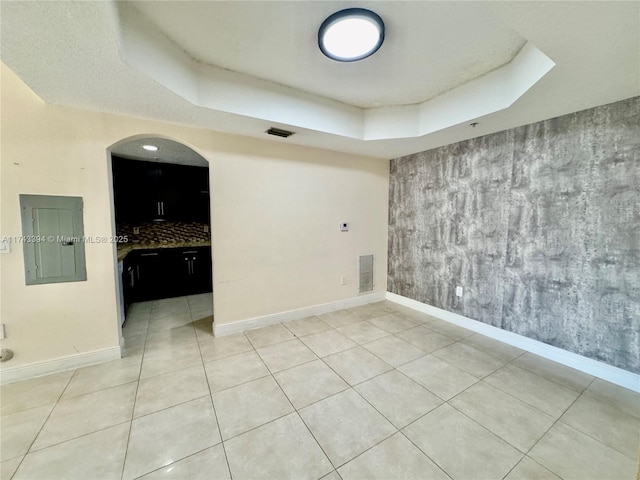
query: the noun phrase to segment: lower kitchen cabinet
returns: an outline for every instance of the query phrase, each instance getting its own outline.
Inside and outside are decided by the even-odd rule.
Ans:
[[[168,248],[156,249],[135,250],[128,254],[124,261],[123,276],[123,285],[125,301],[127,305],[131,303],[165,298],[211,292],[212,286],[211,249],[207,247]]]

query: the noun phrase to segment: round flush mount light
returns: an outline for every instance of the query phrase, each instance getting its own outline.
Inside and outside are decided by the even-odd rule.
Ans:
[[[143,145],[143,147],[142,148],[148,151],[157,151],[158,149],[158,147],[153,145]]]
[[[368,57],[377,51],[381,46],[384,40],[384,22],[377,14],[369,10],[358,8],[349,8],[335,13],[328,17],[322,24],[318,32],[318,42],[320,50],[328,57],[336,61],[349,62],[360,60]]]

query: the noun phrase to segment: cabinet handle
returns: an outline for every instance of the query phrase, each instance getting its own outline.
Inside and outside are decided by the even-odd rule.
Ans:
[[[160,215],[161,215],[160,204],[160,202],[157,202],[157,214]]]
[[[139,256],[156,256],[159,254],[156,252],[152,253],[144,253]]]
[[[164,215],[164,202],[160,202],[161,206],[161,214]]]
[[[183,254],[185,255],[198,253],[198,252],[194,250],[195,251],[184,251]]]
[[[136,265],[136,271],[137,279],[140,280],[140,270],[139,265]]]

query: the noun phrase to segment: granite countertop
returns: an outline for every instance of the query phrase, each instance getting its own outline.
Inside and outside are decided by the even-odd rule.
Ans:
[[[201,247],[211,245],[210,225],[193,222],[149,222],[137,224],[117,224],[117,235],[128,239],[128,241],[117,245],[117,255],[118,261],[123,260],[132,250],[167,248]]]
[[[169,248],[200,247],[211,245],[211,241],[197,240],[195,241],[185,241],[163,242],[126,243],[118,244],[117,249],[117,260],[122,261],[131,251],[136,250],[148,249]]]

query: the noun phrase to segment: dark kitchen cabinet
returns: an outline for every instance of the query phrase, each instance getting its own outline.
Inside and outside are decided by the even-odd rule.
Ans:
[[[117,223],[133,223],[151,221],[195,221],[209,224],[209,185],[208,168],[153,162],[130,160],[114,156],[112,162],[113,166],[114,190]]]
[[[128,254],[124,261],[123,278],[124,296],[126,305],[137,302],[208,292],[212,292],[212,280],[211,251],[209,246],[189,248],[170,248],[135,250]]]
[[[212,291],[212,280],[211,253],[209,247],[200,247],[198,248],[180,249],[179,256],[179,262],[181,266],[176,276],[182,282],[181,287],[176,286],[176,291],[182,290],[182,295],[190,295]]]

